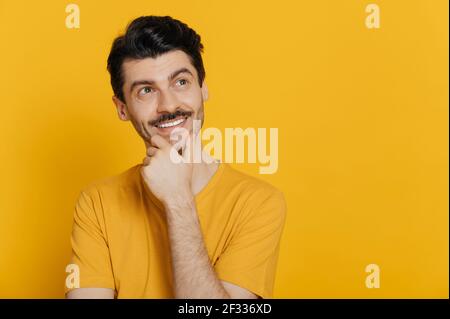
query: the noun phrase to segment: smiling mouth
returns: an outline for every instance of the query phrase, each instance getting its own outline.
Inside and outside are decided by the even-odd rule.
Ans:
[[[181,116],[183,117],[178,117],[174,119],[168,121],[158,122],[157,124],[153,125],[158,128],[167,128],[174,127],[180,125],[186,121],[188,117],[189,116]]]

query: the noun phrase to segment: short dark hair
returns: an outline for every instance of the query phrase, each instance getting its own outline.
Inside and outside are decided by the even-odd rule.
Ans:
[[[153,58],[173,50],[181,50],[189,56],[192,64],[196,69],[200,86],[201,86],[205,77],[205,72],[201,55],[203,51],[203,47],[200,36],[186,24],[169,16],[142,16],[132,21],[128,26],[125,33],[114,40],[107,62],[107,68],[111,77],[111,83],[115,96],[124,102],[123,86],[124,82],[122,68],[123,61],[127,58],[138,59]]]

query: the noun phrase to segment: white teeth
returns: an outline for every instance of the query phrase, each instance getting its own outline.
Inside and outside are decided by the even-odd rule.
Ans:
[[[162,128],[172,127],[180,124],[186,120],[183,118],[172,122],[165,123],[157,125],[157,127]]]

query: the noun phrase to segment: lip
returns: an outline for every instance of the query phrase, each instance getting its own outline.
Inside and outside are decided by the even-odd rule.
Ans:
[[[187,124],[189,117],[187,116],[181,116],[169,121],[164,122],[164,124],[168,123],[172,123],[182,119],[184,120],[180,123],[176,125],[168,127],[159,127],[155,125],[153,126],[157,131],[159,135],[165,136],[169,136],[173,129],[174,130],[176,128],[185,127],[186,123]]]

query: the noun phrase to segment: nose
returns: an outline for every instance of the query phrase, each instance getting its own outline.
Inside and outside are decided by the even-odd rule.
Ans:
[[[179,102],[176,96],[168,90],[165,91],[161,90],[158,102],[157,112],[160,113],[165,113],[163,112],[171,113],[175,112],[179,105]]]

